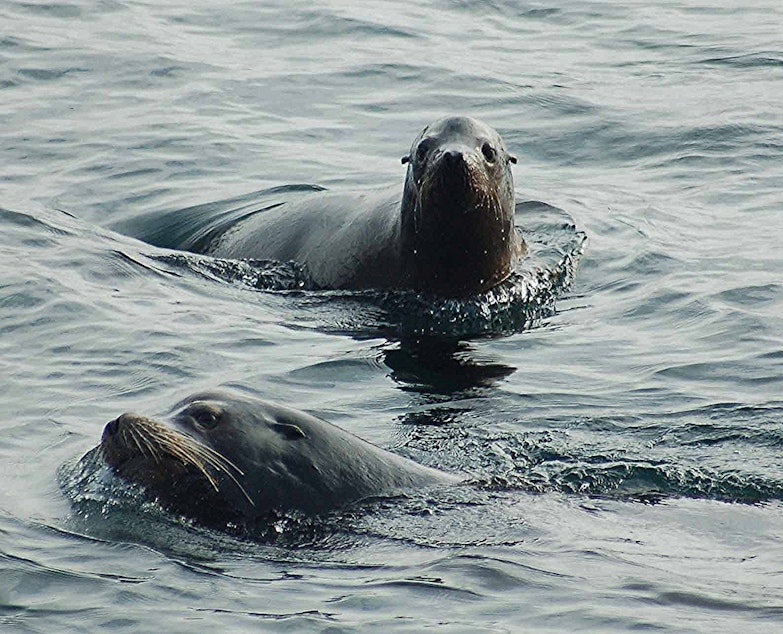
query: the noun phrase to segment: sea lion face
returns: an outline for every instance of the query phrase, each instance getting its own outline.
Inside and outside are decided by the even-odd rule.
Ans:
[[[104,461],[122,480],[139,485],[165,508],[213,527],[247,527],[257,521],[299,506],[300,501],[294,491],[288,499],[285,489],[290,484],[289,473],[308,460],[308,446],[301,442],[308,437],[299,426],[281,421],[258,406],[260,402],[217,393],[201,393],[189,397],[176,405],[167,420],[160,421],[130,413],[123,414],[105,426],[100,445]]]
[[[403,257],[407,258],[409,282],[418,290],[446,295],[465,295],[490,289],[510,274],[513,259],[521,254],[521,241],[514,229],[514,188],[510,165],[517,161],[508,152],[498,133],[483,122],[467,117],[448,117],[435,122],[423,130],[413,143],[410,154],[402,159],[408,166],[402,209]]]

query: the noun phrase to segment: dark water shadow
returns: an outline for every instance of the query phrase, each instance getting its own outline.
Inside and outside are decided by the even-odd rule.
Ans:
[[[391,378],[404,390],[451,398],[470,395],[479,388],[490,388],[515,372],[517,368],[488,359],[481,358],[468,343],[456,339],[446,340],[440,338],[427,337],[400,340],[398,346],[384,350],[383,361],[391,370]]]

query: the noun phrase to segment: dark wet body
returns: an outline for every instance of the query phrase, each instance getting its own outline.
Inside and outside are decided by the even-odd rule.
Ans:
[[[191,232],[124,229],[128,232],[156,245],[203,253],[222,258],[291,261],[304,266],[315,284],[321,287],[342,289],[393,288],[410,289],[443,296],[466,296],[492,288],[510,275],[514,262],[525,253],[525,243],[514,227],[514,188],[510,165],[517,160],[508,153],[498,133],[482,122],[468,117],[449,117],[436,121],[421,132],[403,162],[409,164],[403,191],[396,187],[364,193],[311,193],[235,219],[216,219],[193,227]]]
[[[375,446],[336,426],[301,411],[231,392],[216,391],[195,394],[177,404],[168,418],[162,421],[126,413],[106,425],[99,448],[104,461],[121,479],[140,485],[164,507],[211,527],[250,530],[282,514],[293,512],[311,515],[327,512],[364,498],[396,494],[407,489],[457,481],[457,477],[421,465]]]

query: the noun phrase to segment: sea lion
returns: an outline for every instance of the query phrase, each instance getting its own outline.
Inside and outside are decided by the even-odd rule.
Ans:
[[[458,481],[455,476],[419,464],[373,445],[334,425],[298,410],[229,391],[211,391],[193,394],[175,405],[166,420],[157,420],[126,412],[105,425],[98,451],[107,466],[123,480],[139,485],[165,508],[213,528],[250,531],[283,514],[294,512],[310,516],[320,514],[368,497],[392,495],[411,488]]]
[[[239,215],[197,221],[190,227],[186,213],[177,218],[158,219],[158,226],[137,228],[138,222],[126,222],[118,227],[158,246],[186,250],[222,258],[291,261],[303,266],[317,287],[337,289],[406,289],[447,297],[464,297],[490,289],[511,275],[514,262],[526,252],[525,242],[514,227],[515,195],[510,165],[517,159],[509,154],[499,134],[485,123],[469,117],[453,116],[434,121],[417,136],[409,153],[401,159],[408,169],[402,193],[397,187],[357,193],[310,192],[288,201],[277,201],[260,210],[244,211]]]

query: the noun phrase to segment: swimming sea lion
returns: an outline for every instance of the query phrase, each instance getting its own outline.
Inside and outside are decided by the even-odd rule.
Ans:
[[[383,288],[407,289],[448,297],[468,296],[492,288],[511,274],[514,262],[525,253],[525,243],[514,227],[515,194],[510,164],[517,160],[509,154],[498,132],[474,118],[452,116],[435,121],[420,133],[402,162],[408,166],[403,192],[396,188],[357,193],[316,192],[254,212],[244,213],[239,219],[215,220],[213,224],[193,228],[150,231],[138,236],[160,246],[189,250],[222,258],[291,261],[304,266],[315,284],[323,288],[348,289]]]
[[[391,495],[410,488],[458,481],[455,476],[424,466],[375,446],[330,423],[298,410],[228,391],[211,391],[192,395],[175,405],[168,420],[161,421],[129,413],[123,414],[106,425],[98,448],[106,465],[123,480],[139,485],[165,508],[213,528],[245,530],[267,523],[279,514],[294,511],[308,515],[323,513],[367,497]]]

